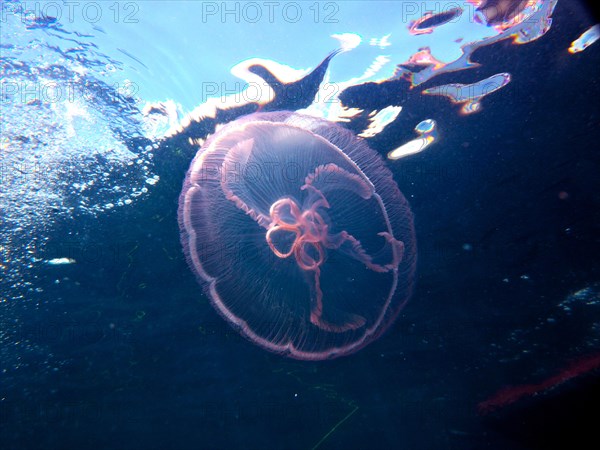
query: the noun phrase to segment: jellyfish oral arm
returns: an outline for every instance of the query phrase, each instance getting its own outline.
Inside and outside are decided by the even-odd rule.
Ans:
[[[303,189],[310,191],[310,198],[315,202],[309,203],[307,211],[301,211],[299,206],[292,198],[281,198],[272,204],[270,210],[270,225],[266,233],[266,240],[273,253],[280,258],[287,258],[293,254],[297,264],[303,271],[313,271],[312,292],[313,301],[311,307],[310,321],[314,325],[326,331],[339,333],[360,328],[367,322],[364,318],[355,314],[351,314],[344,324],[339,325],[333,324],[323,319],[323,294],[320,284],[320,266],[324,263],[325,257],[323,247],[330,249],[339,249],[346,243],[350,243],[350,249],[343,252],[366,265],[368,269],[381,273],[388,272],[397,268],[402,258],[404,246],[402,242],[397,240],[388,232],[381,232],[377,234],[383,237],[391,247],[392,261],[387,264],[377,264],[373,262],[373,258],[362,248],[360,241],[345,231],[330,236],[328,226],[318,211],[318,207],[328,208],[329,204],[323,193],[310,184],[304,184]],[[277,233],[293,233],[294,239],[288,251],[281,251],[274,242],[274,238]],[[316,251],[316,257],[308,253],[310,246]],[[346,179],[355,180],[355,178],[347,177]]]
[[[364,317],[354,314],[350,314],[350,317],[344,324],[340,325],[333,324],[323,319],[323,296],[320,284],[320,270],[317,268],[314,272],[314,284],[313,303],[311,306],[310,320],[312,324],[326,331],[338,333],[342,333],[348,331],[355,330],[364,326],[366,322]]]
[[[324,253],[321,243],[327,233],[327,226],[319,214],[315,211],[300,212],[300,208],[294,200],[289,198],[282,198],[273,203],[270,209],[270,219],[271,223],[266,234],[266,240],[273,253],[280,258],[286,258],[294,254],[298,266],[304,270],[316,270],[324,262]],[[273,240],[274,235],[283,232],[293,233],[295,237],[288,252],[279,250]],[[316,259],[308,253],[307,248],[310,244],[315,249],[318,255]],[[290,217],[283,218],[285,209]]]
[[[396,240],[389,232],[381,232],[377,234],[383,237],[391,247],[392,257],[392,261],[386,264],[377,264],[373,262],[373,258],[363,249],[360,241],[346,231],[342,231],[336,235],[330,237],[328,248],[335,249],[341,249],[342,245],[347,242],[351,245],[349,250],[344,250],[344,253],[365,264],[366,267],[376,272],[383,273],[388,272],[397,268],[402,259],[404,250],[404,244],[400,241]]]

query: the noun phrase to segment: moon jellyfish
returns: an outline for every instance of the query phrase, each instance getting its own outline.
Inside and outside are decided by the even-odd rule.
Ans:
[[[379,337],[392,323],[410,296],[416,263],[416,245],[411,211],[381,157],[351,132],[331,122],[291,112],[254,113],[227,124],[205,142],[191,163],[179,201],[179,226],[186,259],[217,311],[242,335],[265,349],[297,359],[323,360],[353,353]]]

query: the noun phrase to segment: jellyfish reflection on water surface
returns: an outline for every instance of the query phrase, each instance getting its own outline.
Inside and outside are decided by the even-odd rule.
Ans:
[[[331,122],[290,112],[251,114],[228,124],[206,141],[190,165],[179,201],[179,220],[182,244],[189,264],[220,314],[246,337],[266,349],[298,359],[317,360],[332,358],[355,352],[382,334],[391,324],[410,295],[416,260],[416,248],[412,216],[409,206],[380,157],[351,132]]]

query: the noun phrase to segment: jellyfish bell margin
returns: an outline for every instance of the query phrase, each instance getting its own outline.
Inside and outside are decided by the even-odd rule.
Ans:
[[[411,294],[416,262],[416,245],[412,213],[381,157],[347,129],[328,121],[291,112],[281,111],[248,115],[227,124],[205,142],[191,163],[180,195],[178,216],[183,250],[189,265],[217,311],[246,338],[267,350],[300,360],[324,360],[354,353],[379,337],[393,322]]]

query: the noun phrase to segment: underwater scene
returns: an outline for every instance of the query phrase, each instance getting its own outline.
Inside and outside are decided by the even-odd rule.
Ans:
[[[573,448],[575,440],[595,441],[598,416],[591,413],[600,400],[600,33],[597,5],[580,0],[349,1],[15,1],[0,0],[0,449],[9,449],[525,449]]]

